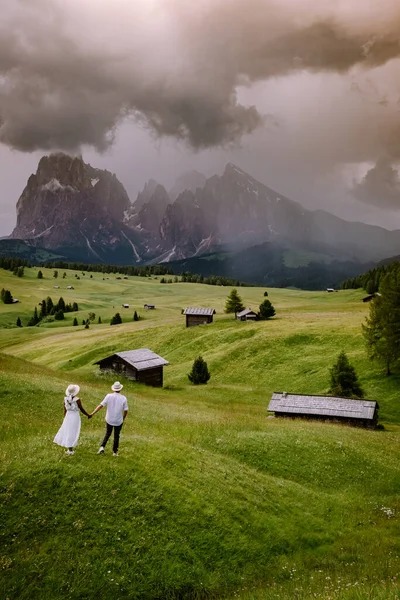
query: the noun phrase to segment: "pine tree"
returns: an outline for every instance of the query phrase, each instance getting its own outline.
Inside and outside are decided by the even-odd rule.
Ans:
[[[23,277],[24,273],[24,268],[23,266],[19,266],[17,270],[17,276],[19,277]]]
[[[62,310],[64,313],[66,308],[66,307],[64,299],[61,296],[56,306],[57,311]]]
[[[40,319],[38,315],[37,308],[35,305],[34,313],[28,323],[28,326],[35,326],[39,323]]]
[[[4,290],[4,294],[2,291],[2,299],[4,304],[12,304],[13,302],[13,298],[10,291],[8,290]]]
[[[41,270],[39,270],[37,274],[37,278],[39,279],[43,279],[43,274]]]
[[[348,357],[343,350],[338,356],[337,362],[334,365],[330,370],[330,393],[337,396],[349,398],[364,398],[364,392],[360,385],[355,369],[349,362]]]
[[[98,324],[102,324],[102,320],[100,316],[98,318]]]
[[[242,300],[237,291],[236,288],[233,288],[227,298],[225,306],[225,313],[235,313],[235,316],[240,311],[244,310],[244,306]]]
[[[47,297],[46,302],[46,306],[47,314],[51,314],[54,306],[53,302],[51,298],[52,297]]]
[[[46,300],[44,300],[41,302],[40,319],[41,319],[45,318],[47,315],[47,304]]]
[[[191,371],[188,375],[189,381],[195,385],[206,384],[210,378],[210,375],[206,361],[200,356],[195,359]]]
[[[89,320],[87,320],[85,325],[85,329],[89,329]]]
[[[57,280],[58,276],[58,272],[56,269],[53,274],[53,278],[56,278]]]
[[[63,310],[59,309],[55,314],[54,316],[55,320],[63,320],[64,318],[64,314]]]
[[[76,317],[73,319],[73,326],[78,326],[78,321]]]
[[[261,303],[259,307],[259,311],[260,319],[264,320],[268,319],[272,317],[276,314],[274,307],[268,299],[266,299]]]
[[[391,374],[391,367],[400,361],[400,274],[399,270],[393,270],[384,277],[380,285],[380,290],[381,294],[373,299],[370,303],[370,311],[369,315],[366,319],[366,323],[362,326],[363,334],[367,349],[370,358],[376,360],[384,364],[387,376]]]
[[[139,317],[136,310],[135,312],[134,310],[133,321],[138,321],[139,319]]]
[[[22,327],[22,323],[20,317],[18,317],[16,322],[16,326],[18,327]]]
[[[72,305],[72,312],[77,312],[79,309],[77,302],[73,302]]]
[[[268,297],[268,291],[265,291],[264,293],[264,297]]]
[[[122,319],[120,315],[120,313],[116,313],[111,319],[110,321],[110,325],[122,324]]]

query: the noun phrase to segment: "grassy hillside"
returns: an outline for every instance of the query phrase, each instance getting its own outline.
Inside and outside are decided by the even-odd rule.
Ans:
[[[269,289],[269,297],[277,311],[277,318],[264,323],[240,323],[222,312],[228,288],[179,283],[162,285],[155,279],[105,279],[99,274],[52,278],[52,271],[43,270],[45,278],[39,281],[33,268],[21,279],[0,270],[0,284],[22,302],[11,306],[0,305],[0,406],[3,418],[1,485],[0,595],[10,599],[196,598],[285,599],[299,598],[388,599],[399,593],[400,549],[399,508],[400,474],[398,377],[387,378],[366,359],[359,328],[368,310],[356,289],[335,294]],[[108,391],[113,377],[100,375],[93,363],[113,351],[146,346],[172,363],[164,371],[165,389],[159,390],[124,382],[131,409],[122,433],[120,457],[95,455],[103,433],[103,413],[82,422],[81,440],[75,455],[69,458],[51,442],[62,420],[62,399],[67,383],[79,383],[84,407],[92,410]],[[328,389],[328,370],[342,348],[356,367],[368,396],[380,402],[385,430],[372,432],[329,424],[285,421],[267,418],[266,408],[273,390],[322,393]],[[103,319],[102,325],[72,327],[73,312],[65,320],[31,328],[13,327],[19,315],[25,325],[36,304],[48,295],[79,303],[79,323],[91,310]],[[214,324],[186,330],[180,308],[192,306],[213,306],[217,311]],[[207,360],[212,376],[208,386],[190,387],[186,375],[199,352]],[[245,304],[255,309],[263,299],[263,288],[240,288]],[[125,323],[112,327],[105,322],[119,310]],[[156,311],[143,311],[145,301],[155,303]],[[132,323],[134,309],[144,318]]]

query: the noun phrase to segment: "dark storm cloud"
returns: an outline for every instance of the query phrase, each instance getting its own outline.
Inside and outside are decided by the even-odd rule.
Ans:
[[[317,6],[310,0],[207,0],[192,3],[182,0],[69,0],[4,0],[0,25],[0,141],[18,150],[55,149],[73,150],[85,143],[102,150],[112,142],[115,130],[123,118],[132,117],[145,124],[157,135],[166,135],[185,140],[196,149],[227,144],[256,129],[264,120],[254,106],[240,104],[237,97],[237,87],[303,70],[314,72],[329,71],[343,73],[355,66],[370,68],[386,63],[399,55],[400,6],[393,0],[381,0],[378,10],[361,0],[330,2],[323,0]]]
[[[380,159],[366,174],[360,182],[354,184],[352,191],[354,196],[362,202],[382,208],[400,210],[400,180],[398,170],[386,159]]]

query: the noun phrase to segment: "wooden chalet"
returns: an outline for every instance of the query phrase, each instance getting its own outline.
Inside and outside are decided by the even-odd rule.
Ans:
[[[168,361],[146,348],[141,349],[119,352],[93,363],[99,365],[101,370],[110,370],[123,375],[129,379],[155,387],[163,387],[163,367],[169,364]]]
[[[144,303],[144,309],[149,310],[153,310],[155,309],[155,305],[154,304],[150,304],[146,303],[145,305]]]
[[[363,298],[363,300],[362,300],[364,303],[369,302],[375,298],[382,295],[378,292],[373,293]]]
[[[378,405],[375,401],[353,400],[336,397],[317,396],[290,394],[285,392],[275,392],[272,397],[268,407],[268,411],[274,412],[276,417],[297,418],[311,419],[329,421],[374,429],[377,424],[377,413]]]
[[[258,314],[250,309],[251,308],[248,308],[236,314],[236,316],[237,320],[244,321],[254,321],[258,319]]]
[[[183,313],[186,317],[186,327],[190,327],[199,325],[208,324],[213,322],[213,315],[217,312],[212,308],[198,308],[188,307],[183,310]]]

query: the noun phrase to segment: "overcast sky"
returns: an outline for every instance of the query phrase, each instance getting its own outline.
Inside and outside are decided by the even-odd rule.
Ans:
[[[199,0],[195,3],[179,0],[2,0],[0,35],[0,235],[9,235],[16,221],[15,204],[41,156],[57,150],[81,154],[91,165],[114,171],[125,186],[132,200],[150,176],[170,188],[178,174],[194,168],[208,175],[222,172],[226,162],[233,162],[268,185],[311,208],[321,208],[350,219],[400,228],[400,3],[396,0],[258,0]]]

